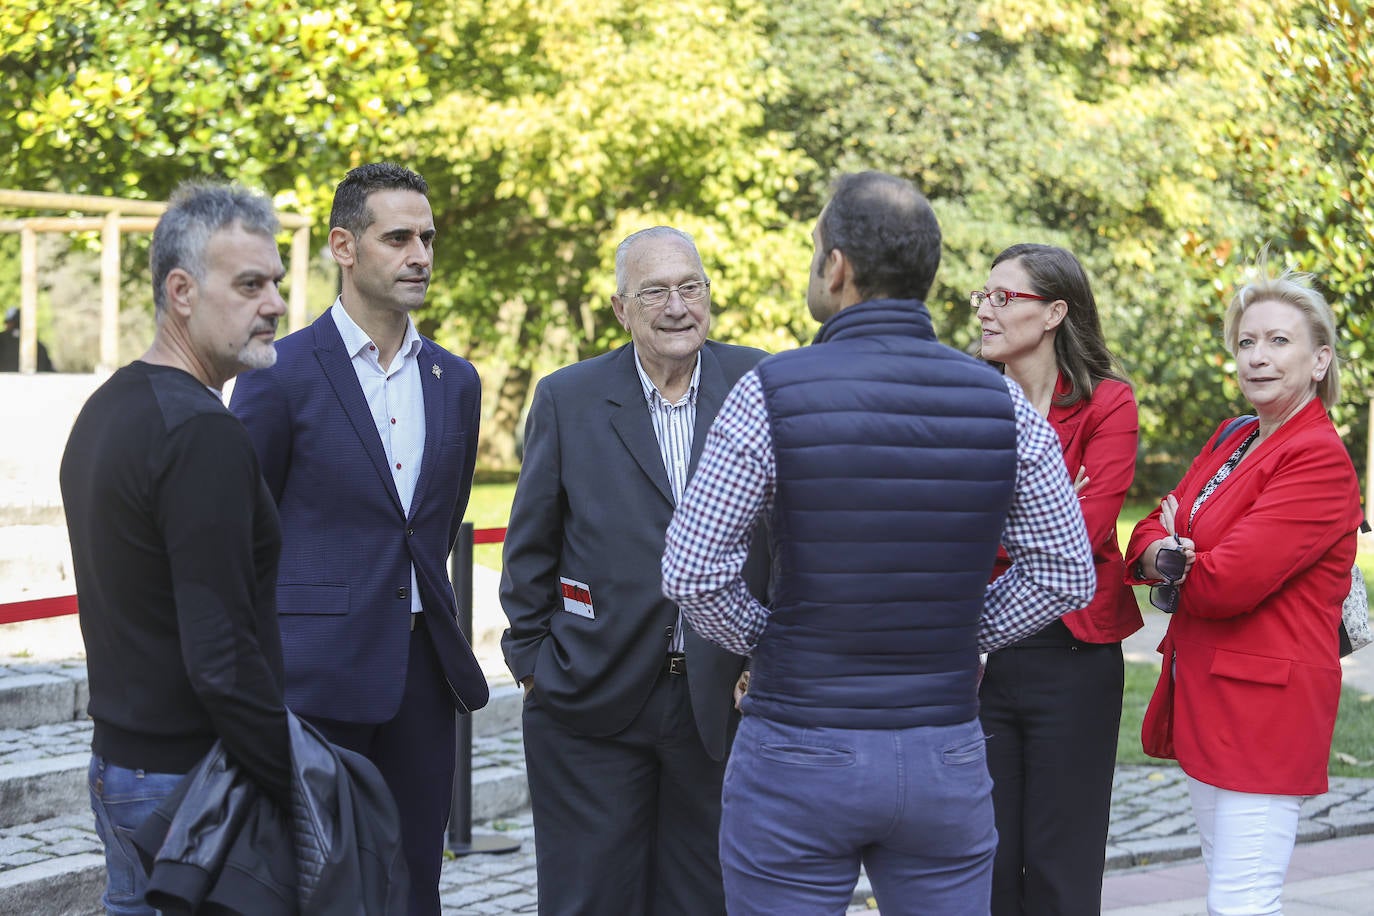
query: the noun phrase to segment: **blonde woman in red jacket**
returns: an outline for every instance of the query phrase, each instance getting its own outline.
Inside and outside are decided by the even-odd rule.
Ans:
[[[1124,584],[1125,569],[1115,525],[1134,474],[1138,431],[1136,402],[1104,341],[1091,285],[1076,257],[1062,248],[1022,243],[1003,251],[994,261],[985,287],[970,296],[982,327],[981,356],[1001,365],[1058,433],[1069,473],[1075,480],[1096,563],[1098,587],[1092,603],[988,658],[979,692],[999,842],[995,860],[991,912],[996,916],[1031,914],[1074,916],[1099,913],[1124,673],[1121,640],[1143,626],[1132,590]],[[993,574],[1000,575],[1009,562],[1003,553]]]
[[[1267,276],[1262,265],[1255,279],[1237,292],[1225,317],[1225,342],[1235,359],[1239,385],[1258,418],[1219,426],[1174,491],[1134,529],[1126,555],[1135,582],[1163,582],[1162,574],[1183,575],[1178,585],[1152,589],[1152,604],[1177,607],[1160,648],[1165,662],[1141,732],[1146,751],[1156,757],[1176,758],[1187,775],[1209,878],[1208,907],[1211,914],[1279,914],[1283,881],[1293,848],[1302,798],[1327,791],[1327,767],[1342,680],[1337,647],[1342,602],[1350,587],[1361,513],[1356,471],[1325,409],[1340,397],[1334,321],[1330,308],[1305,275]]]

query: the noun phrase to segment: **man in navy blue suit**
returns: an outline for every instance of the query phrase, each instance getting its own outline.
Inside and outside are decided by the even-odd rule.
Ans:
[[[419,335],[409,313],[423,305],[431,275],[435,229],[425,181],[412,171],[389,163],[374,163],[351,170],[335,191],[328,246],[342,273],[340,297],[320,319],[278,342],[276,367],[241,376],[230,405],[249,431],[282,520],[283,548],[277,591],[289,707],[316,725],[332,742],[364,754],[380,768],[398,804],[411,883],[411,916],[437,916],[439,878],[454,769],[455,713],[467,714],[488,701],[487,682],[457,625],[455,600],[446,565],[469,498],[478,434],[481,383],[472,365]]]

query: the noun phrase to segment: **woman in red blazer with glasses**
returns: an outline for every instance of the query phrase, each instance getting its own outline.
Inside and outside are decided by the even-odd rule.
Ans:
[[[1068,470],[1078,490],[1097,569],[1098,585],[1094,601],[1024,640],[989,655],[980,689],[981,719],[985,732],[999,842],[995,860],[991,911],[994,916],[1099,914],[1111,795],[1124,681],[1123,639],[1143,626],[1133,592],[1124,582],[1125,569],[1115,526],[1135,469],[1138,430],[1136,402],[1105,343],[1090,283],[1077,259],[1062,248],[1024,243],[1007,249],[995,258],[986,286],[970,297],[982,327],[981,356],[1002,366],[1059,434]],[[1000,575],[1010,562],[1002,553],[993,576]]]
[[[1258,417],[1220,425],[1177,486],[1134,530],[1126,553],[1134,582],[1160,582],[1164,572],[1182,582],[1153,589],[1152,603],[1177,607],[1160,648],[1165,661],[1141,731],[1147,754],[1177,759],[1187,776],[1209,879],[1209,912],[1277,913],[1303,796],[1324,793],[1341,681],[1337,636],[1362,519],[1356,471],[1325,409],[1340,397],[1334,320],[1329,306],[1304,275],[1268,276],[1262,264],[1253,280],[1237,292],[1225,316],[1225,342],[1235,359],[1239,385]]]

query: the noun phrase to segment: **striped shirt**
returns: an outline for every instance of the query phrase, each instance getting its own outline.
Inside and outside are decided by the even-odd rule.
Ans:
[[[645,371],[635,350],[635,364],[642,386],[652,425],[669,481],[675,505],[680,503],[687,485],[697,413],[696,403],[700,372],[699,352],[687,391],[677,402],[669,402],[660,393]],[[680,612],[669,647],[669,652],[678,653],[684,650],[682,619]]]
[[[665,594],[676,601],[693,628],[704,637],[736,654],[751,655],[767,623],[769,610],[752,596],[740,575],[756,522],[771,515],[776,482],[776,465],[766,403],[758,373],[751,371],[735,386],[710,429],[697,470],[670,523],[662,566]],[[1018,465],[1014,495],[1001,540],[1014,564],[988,587],[979,628],[980,651],[988,652],[1030,636],[1061,615],[1087,605],[1096,591],[1096,574],[1082,513],[1066,471],[1059,439],[1046,420],[1035,411],[1014,381],[1006,379],[1016,412]]]

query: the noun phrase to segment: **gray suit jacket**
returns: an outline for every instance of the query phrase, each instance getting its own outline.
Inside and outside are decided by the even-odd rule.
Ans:
[[[662,595],[660,563],[674,502],[637,373],[631,344],[560,370],[538,384],[527,421],[524,458],[505,541],[500,600],[511,625],[501,640],[506,661],[517,680],[533,674],[539,702],[553,715],[584,734],[607,737],[624,729],[640,711],[665,661],[678,607]],[[745,660],[703,640],[688,628],[685,637],[689,688],[699,732],[707,752],[718,761],[727,753],[737,719],[731,693]],[[702,351],[692,461],[694,471],[712,421],[735,382],[767,354],[762,351],[708,341]],[[565,611],[560,576],[587,585],[596,617],[592,620]],[[745,576],[757,596],[765,595],[769,563],[757,535]]]

